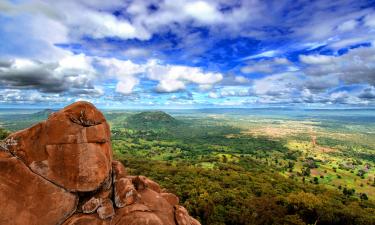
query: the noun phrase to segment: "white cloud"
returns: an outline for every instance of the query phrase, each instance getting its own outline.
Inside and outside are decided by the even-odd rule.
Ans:
[[[334,56],[320,55],[300,55],[299,58],[300,61],[307,64],[329,64],[333,62],[334,60]]]
[[[366,15],[366,16],[364,20],[365,25],[372,28],[375,28],[375,13],[373,13]]]
[[[371,87],[364,88],[359,94],[358,97],[362,99],[373,100],[375,100],[375,87],[371,86]]]
[[[66,24],[71,28],[76,28],[70,30],[72,34],[77,36],[77,38],[87,35],[94,38],[115,37],[126,39],[137,38],[142,40],[149,39],[151,34],[145,30],[142,26],[135,26],[128,21],[124,19],[120,19],[109,13],[92,10],[88,8],[84,8],[78,5],[68,5],[70,12],[66,12]],[[83,10],[86,13],[82,13]]]
[[[208,96],[211,98],[215,98],[215,99],[220,97],[217,93],[213,92],[209,92]]]
[[[84,94],[89,93],[94,94],[100,94],[100,90],[94,86],[94,82],[97,77],[96,72],[90,64],[91,60],[82,54],[80,55],[69,55],[57,62],[42,62],[33,60],[16,58],[10,61],[10,63],[0,68],[0,85],[4,88],[35,89],[47,93],[52,93],[73,92],[77,94]]]
[[[271,73],[277,70],[285,70],[283,71],[289,70],[288,68],[292,69],[292,67],[288,66],[292,64],[291,63],[288,59],[284,58],[274,58],[270,59],[265,59],[258,61],[251,61],[247,62],[248,65],[241,68],[242,73],[253,73],[257,72],[264,73]]]
[[[157,85],[156,90],[159,92],[174,92],[182,90],[186,89],[185,88],[185,83],[179,80],[170,80],[166,79],[168,80],[160,80],[159,84]]]
[[[105,66],[107,76],[108,75],[118,77],[123,77],[130,76],[142,73],[146,70],[144,65],[134,63],[130,60],[121,60],[114,58],[101,58],[97,57],[98,63],[104,66]]]
[[[186,84],[195,84],[199,86],[199,88],[206,90],[212,88],[213,85],[219,82],[223,79],[223,75],[219,73],[207,72],[202,71],[202,69],[198,67],[194,67],[175,65],[162,64],[162,63],[156,60],[150,60],[144,64],[138,64],[128,60],[121,60],[113,58],[97,58],[98,63],[104,67],[105,73],[109,76],[115,77],[119,82],[116,87],[116,91],[125,94],[131,94],[133,90],[139,83],[141,75],[151,80],[158,81],[156,88],[157,92],[174,92],[186,89]]]
[[[359,84],[368,83],[374,85],[375,83],[375,47],[362,47],[360,48],[352,49],[348,52],[340,56],[326,56],[322,55],[308,56],[301,56],[301,61],[310,65],[303,69],[305,74],[311,76],[324,76],[333,75],[338,76],[340,80],[348,84]]]
[[[6,20],[2,19],[1,21],[0,32],[1,33],[0,42],[6,42],[7,48],[0,49],[1,57],[16,58],[24,57],[26,58],[47,61],[56,61],[71,53],[55,46],[56,43],[60,43],[67,42],[69,39],[68,35],[69,31],[65,25],[55,20],[58,16],[53,13],[54,9],[47,5],[40,2],[31,4],[17,4],[17,6],[3,1],[0,7],[0,15],[5,16],[2,18],[7,18]],[[43,14],[39,13],[42,9],[45,13]],[[48,14],[50,16],[44,16]]]
[[[88,57],[83,54],[80,54],[76,55],[70,55],[61,59],[59,62],[59,66],[58,70],[66,70],[70,69],[71,70],[83,70],[87,71],[94,72],[94,69],[91,64],[92,62],[91,58]]]
[[[132,93],[135,86],[139,84],[139,79],[136,78],[132,76],[127,76],[129,77],[124,77],[117,83],[116,88],[116,92],[121,93],[127,95],[131,94]]]
[[[119,60],[115,58],[97,58],[99,64],[104,66],[105,74],[109,77],[115,77],[118,81],[115,91],[122,94],[128,95],[132,93],[134,88],[138,85],[140,81],[137,76],[145,71],[145,66],[137,64],[129,60]]]
[[[270,51],[266,51],[258,54],[252,55],[242,58],[242,60],[247,60],[251,59],[264,58],[262,57],[269,58],[274,57],[278,55],[279,53],[280,55],[280,51],[276,50],[268,50]]]
[[[281,96],[288,96],[292,94],[294,92],[299,92],[299,91],[303,85],[303,80],[297,74],[293,73],[282,73],[273,75],[260,79],[254,81],[254,85],[252,87],[252,92],[253,92],[258,95]]]
[[[184,8],[186,14],[199,21],[199,22],[208,23],[221,22],[222,16],[220,12],[214,7],[216,6],[211,5],[207,2],[203,1],[196,1],[194,2],[187,2]]]
[[[337,27],[337,30],[342,31],[340,32],[350,31],[356,28],[356,27],[358,23],[356,20],[348,20],[341,24]]]
[[[343,39],[338,40],[330,44],[329,46],[335,49],[338,49],[346,47],[353,45],[362,43],[371,42],[371,38],[368,36],[364,37],[359,37]]]
[[[160,64],[156,61],[150,61],[147,66],[147,74],[146,74],[149,79],[159,81],[158,91],[173,92],[179,90],[185,89],[186,84],[192,83],[197,84],[203,87],[211,86],[219,82],[223,79],[223,75],[219,73],[207,72],[203,72],[200,68],[196,67],[183,66],[177,65],[164,65]]]

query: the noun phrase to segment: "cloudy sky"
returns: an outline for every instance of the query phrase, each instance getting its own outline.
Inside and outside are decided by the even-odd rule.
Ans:
[[[78,100],[88,100],[103,107],[116,108],[175,108],[285,106],[312,107],[375,107],[375,1],[349,0],[328,1],[324,0],[279,0],[275,1],[253,0],[117,0],[0,0],[0,106],[59,106]]]

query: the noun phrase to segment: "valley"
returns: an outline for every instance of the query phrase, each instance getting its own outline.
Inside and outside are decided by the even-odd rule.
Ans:
[[[290,115],[283,110],[248,112],[241,110],[232,112],[222,111],[199,111],[148,111],[144,112],[126,111],[105,111],[105,115],[111,125],[112,143],[115,158],[122,161],[131,174],[144,174],[159,182],[163,188],[180,196],[180,201],[190,212],[204,224],[369,224],[375,221],[375,124],[370,112],[357,117],[354,122],[349,115],[332,117],[332,112],[315,112],[302,116],[297,113]],[[4,136],[7,130],[14,131],[47,117],[51,110],[23,115],[19,117],[8,114],[0,115]]]

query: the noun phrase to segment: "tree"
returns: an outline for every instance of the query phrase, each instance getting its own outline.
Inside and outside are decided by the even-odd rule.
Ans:
[[[346,186],[343,190],[343,194],[347,196],[351,196],[355,193],[355,189],[347,189]]]
[[[302,169],[302,175],[305,176],[310,176],[311,175],[311,171],[309,167],[305,167],[307,168]]]
[[[363,200],[368,200],[368,197],[366,193],[361,193],[360,195],[360,199]]]

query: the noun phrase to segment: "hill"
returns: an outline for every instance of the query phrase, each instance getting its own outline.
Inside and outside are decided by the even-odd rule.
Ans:
[[[48,118],[48,116],[55,112],[56,112],[56,110],[48,109],[44,109],[44,110],[31,114],[31,117],[34,118],[39,118],[44,119]]]
[[[179,124],[178,120],[173,117],[170,115],[162,111],[145,111],[147,112],[136,113],[138,114],[131,115],[126,119],[125,123],[125,127],[135,129],[150,130],[168,128],[176,126]]]
[[[48,116],[57,111],[50,109],[45,109],[40,111],[32,113],[20,114],[14,113],[4,114],[0,115],[0,123],[3,128],[10,131],[15,131],[19,130],[24,129],[37,123],[48,118]]]

